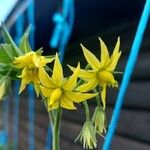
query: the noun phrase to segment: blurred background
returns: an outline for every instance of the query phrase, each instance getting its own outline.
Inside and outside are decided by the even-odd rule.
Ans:
[[[67,45],[63,63],[65,74],[71,73],[65,64],[76,66],[78,61],[80,61],[82,66],[85,67],[85,60],[80,47],[80,43],[84,44],[89,49],[99,58],[100,48],[98,37],[101,37],[105,42],[110,52],[112,52],[117,40],[118,35],[121,39],[121,48],[122,54],[121,59],[118,64],[117,71],[124,71],[128,56],[145,2],[145,0],[132,1],[128,0],[118,0],[114,1],[100,0],[75,0],[74,3],[75,15],[73,29],[69,41]],[[150,150],[150,101],[150,59],[150,24],[148,24],[144,37],[136,66],[128,89],[126,95],[124,104],[121,113],[116,134],[114,136],[111,148],[113,150]],[[19,109],[18,130],[17,135],[13,134],[15,129],[14,124],[14,120],[15,104],[14,99],[16,98],[14,85],[13,90],[7,101],[7,105],[0,101],[0,116],[5,119],[0,119],[0,130],[2,131],[7,128],[9,143],[13,148],[15,142],[19,150],[25,150],[30,149],[29,142],[29,113],[28,115],[30,104],[28,98],[30,94],[28,92],[24,92],[19,99]],[[63,0],[35,0],[35,7],[34,11],[35,21],[35,50],[43,47],[45,54],[55,54],[58,48],[52,48],[49,44],[55,25],[53,21],[53,15],[57,12],[61,12],[62,8]],[[82,145],[78,142],[74,145],[74,141],[78,135],[85,120],[85,117],[82,106],[79,105],[77,111],[70,111],[64,110],[61,131],[61,149],[64,150],[70,149],[75,150],[83,150]],[[30,0],[0,0],[0,21],[4,22],[14,39],[16,35],[16,26],[15,24],[19,16],[22,14],[24,15],[24,25],[23,29],[25,30],[29,24],[27,10],[31,2]],[[34,138],[35,150],[43,150],[45,149],[48,126],[48,116],[44,106],[40,99],[35,101],[35,109],[33,106],[34,118]],[[107,111],[108,125],[110,120],[118,91],[118,89],[113,89],[109,88],[107,94]],[[91,111],[93,111],[96,104],[94,100],[89,101],[91,105]],[[101,149],[104,139],[100,137],[99,140],[98,149]],[[115,76],[121,83],[122,75]],[[1,33],[0,32],[1,43],[3,42]],[[3,125],[7,123],[7,127]]]

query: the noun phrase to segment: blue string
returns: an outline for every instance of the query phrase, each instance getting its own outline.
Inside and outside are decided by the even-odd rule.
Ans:
[[[52,146],[52,134],[51,125],[49,125],[47,133],[47,139],[46,137],[47,140],[45,150],[50,150]]]
[[[123,78],[120,89],[117,99],[115,107],[113,113],[112,117],[106,137],[103,147],[103,150],[109,150],[110,148],[111,142],[117,126],[117,124],[119,117],[120,113],[124,98],[129,82],[135,65],[140,48],[144,34],[144,32],[146,28],[148,21],[148,19],[150,15],[150,0],[147,0],[145,4],[145,6],[140,20],[136,34],[134,39],[133,44],[131,48],[131,50],[127,63],[123,77]]]
[[[63,3],[62,10],[61,14],[60,12],[55,13],[53,17],[53,21],[54,21],[56,25],[55,26],[54,31],[52,35],[52,37],[49,43],[51,47],[55,48],[58,47],[60,55],[60,61],[62,62],[64,57],[65,49],[65,48],[70,37],[73,26],[74,20],[74,1],[72,0],[64,0]]]
[[[14,87],[14,101],[13,116],[13,132],[14,146],[14,150],[17,150],[18,148],[18,129],[19,123],[18,125],[19,115],[19,97],[18,93],[19,89],[19,81],[16,81]],[[18,43],[23,33],[24,18],[23,13],[18,19],[16,22],[16,31],[15,42]]]
[[[54,48],[58,47],[60,56],[59,56],[60,58],[61,64],[64,58],[65,48],[67,44],[71,34],[73,26],[74,20],[74,0],[63,0],[62,13],[56,12],[53,17],[53,21],[56,23],[51,40],[49,42],[50,46]],[[52,134],[51,133],[51,127],[49,126],[47,133],[47,137],[45,150],[49,150],[48,149],[51,145]]]
[[[28,115],[29,119],[29,150],[34,150],[35,148],[34,132],[34,128],[35,114],[35,98],[34,100],[35,95],[34,90],[32,85],[29,85],[27,89],[28,91],[28,97],[29,95],[28,101],[29,111]],[[29,6],[27,10],[28,22],[30,25],[31,23],[30,39],[32,49],[34,49],[35,45],[34,40],[34,33],[35,27],[34,12],[35,5],[34,0],[32,0],[30,5]]]

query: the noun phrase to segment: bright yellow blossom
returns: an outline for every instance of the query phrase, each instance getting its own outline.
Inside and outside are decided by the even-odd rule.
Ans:
[[[49,77],[48,74],[47,75],[44,69],[42,70],[44,71],[39,72],[40,77],[42,86],[40,86],[41,88],[41,92],[47,99],[48,107],[48,111],[60,107],[68,109],[76,109],[76,106],[75,108],[74,103],[79,103],[87,99],[89,99],[97,95],[97,94],[84,93],[78,92],[74,90],[76,86],[77,82],[78,73],[80,69],[80,67],[79,63],[77,68],[72,75],[68,78],[64,78],[63,73],[62,67],[59,59],[57,54],[56,54],[53,71],[52,77]]]
[[[79,77],[83,79],[86,83],[77,88],[77,90],[84,92],[86,92],[93,89],[98,85],[101,87],[101,99],[103,104],[104,110],[106,106],[106,100],[105,102],[106,96],[106,86],[118,87],[118,82],[114,79],[113,72],[115,69],[118,61],[121,55],[121,52],[119,52],[120,44],[120,39],[118,36],[118,39],[112,55],[110,57],[106,46],[104,42],[99,37],[101,48],[101,57],[100,61],[87,49],[82,45],[81,46],[85,57],[87,61],[91,68],[90,70],[86,70],[80,69],[79,76]],[[70,69],[74,71],[75,69],[76,68],[70,67]]]
[[[39,86],[40,82],[39,73],[40,72],[44,69],[40,69],[42,68],[48,63],[52,62],[55,59],[53,58],[47,60],[44,56],[40,56],[42,55],[35,52],[31,51],[33,52],[30,52],[22,56],[20,56],[16,58],[15,59],[13,63],[14,67],[18,69],[22,69],[22,74],[19,76],[17,77],[22,78],[20,89],[19,93],[20,93],[25,89],[26,85],[30,83],[31,81],[34,85],[35,90],[37,94],[38,96],[39,94]]]

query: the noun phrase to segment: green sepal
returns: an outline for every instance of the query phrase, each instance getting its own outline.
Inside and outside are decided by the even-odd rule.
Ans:
[[[43,52],[43,48],[39,48],[36,52],[36,54],[41,56]]]
[[[4,25],[3,23],[2,26],[2,31],[3,37],[6,43],[11,45],[12,47],[13,52],[14,50],[15,56],[19,56],[23,54],[22,53],[14,42],[11,36]]]
[[[19,43],[19,48],[23,53],[27,53],[32,51],[29,41],[29,37],[30,25],[26,30],[21,39]]]

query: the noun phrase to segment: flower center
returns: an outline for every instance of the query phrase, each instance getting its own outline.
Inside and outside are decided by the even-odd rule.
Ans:
[[[116,80],[115,82],[115,80],[112,73],[108,71],[101,71],[97,73],[99,74],[98,75],[99,83],[108,85],[109,86],[118,87],[118,84]]]
[[[51,94],[50,101],[49,105],[51,105],[58,101],[59,101],[62,96],[62,90],[59,88],[57,88],[53,90]]]

